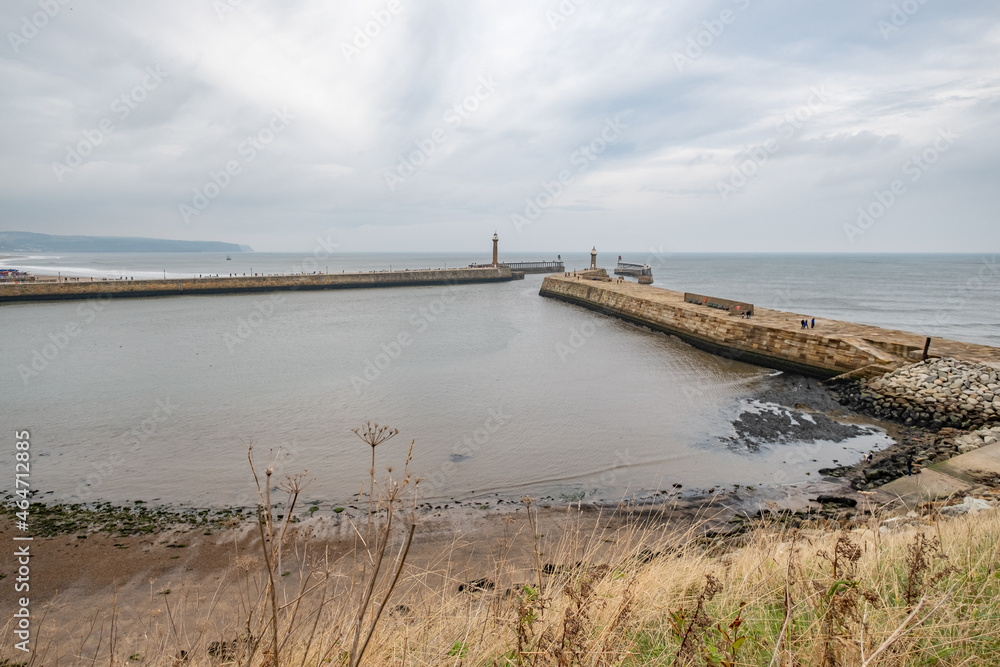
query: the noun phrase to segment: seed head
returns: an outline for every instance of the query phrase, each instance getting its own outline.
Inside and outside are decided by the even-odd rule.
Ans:
[[[392,428],[369,421],[361,427],[352,429],[353,432],[361,439],[374,449],[374,448],[398,434],[398,429]]]

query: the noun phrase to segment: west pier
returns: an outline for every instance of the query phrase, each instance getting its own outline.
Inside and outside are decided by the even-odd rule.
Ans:
[[[0,285],[0,303],[51,301],[100,298],[131,298],[250,293],[281,291],[346,289],[501,282],[523,278],[523,274],[514,273],[505,265],[474,268],[381,271],[354,273],[186,278],[179,279],[66,281],[5,284]]]

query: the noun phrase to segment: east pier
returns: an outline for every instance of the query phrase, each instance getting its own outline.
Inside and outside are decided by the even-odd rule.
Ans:
[[[686,293],[620,280],[611,280],[603,269],[545,277],[539,295],[574,304],[677,337],[697,348],[722,356],[763,366],[823,379],[850,374],[874,377],[920,361],[928,354],[932,357],[949,357],[1000,368],[1000,348],[936,338],[928,345],[928,338],[918,334],[816,317],[814,327],[802,328],[803,319],[812,324],[812,316],[751,306],[751,314],[748,318],[744,309],[717,307],[741,303],[716,298],[711,306],[686,299]]]

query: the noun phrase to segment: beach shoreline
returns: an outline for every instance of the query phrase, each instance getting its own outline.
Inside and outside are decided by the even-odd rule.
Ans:
[[[411,576],[394,601],[399,609],[418,604],[428,595],[456,595],[465,589],[515,590],[535,580],[537,567],[556,574],[582,561],[598,567],[629,552],[642,563],[679,548],[718,556],[740,548],[756,529],[819,535],[870,528],[874,525],[922,521],[902,502],[858,489],[855,481],[869,464],[862,460],[798,484],[716,489],[712,492],[675,488],[617,502],[562,502],[546,496],[538,499],[478,498],[431,506],[422,503],[399,517],[405,522],[415,521],[415,539],[406,565]],[[63,526],[32,540],[32,598],[52,629],[47,638],[56,645],[79,639],[90,619],[106,618],[110,604],[122,614],[124,632],[139,631],[141,624],[160,617],[169,601],[195,618],[205,600],[212,599],[212,622],[224,625],[239,616],[239,598],[231,588],[247,564],[261,559],[260,531],[251,508],[149,508],[142,502],[115,506],[108,503],[65,507],[48,525]],[[290,562],[280,588],[288,595],[309,579],[302,574],[321,561],[345,567],[357,557],[368,508],[359,503],[335,513],[329,507],[313,512],[309,503],[299,503],[287,538]],[[895,443],[878,453],[875,463],[906,455],[941,435],[875,419],[840,406],[834,393],[813,379],[790,376],[759,391],[759,399],[836,417],[840,423],[880,427],[892,435]],[[18,534],[12,513],[0,515],[0,539]],[[273,511],[280,521],[286,508],[279,503]],[[146,518],[136,523],[126,517],[138,512]],[[0,604],[6,614],[10,602]]]
[[[92,594],[111,584],[111,574],[134,572],[133,579],[167,575],[171,571],[169,544],[183,536],[185,543],[209,554],[203,561],[200,556],[192,571],[206,577],[229,562],[225,556],[230,546],[251,538],[252,508],[201,508],[173,505],[157,506],[142,501],[129,503],[52,504],[49,533],[35,537],[37,551],[71,559],[73,567],[40,577],[40,598],[73,588]],[[882,508],[881,504],[852,488],[849,476],[817,476],[804,483],[705,489],[670,488],[616,501],[561,501],[549,495],[531,499],[539,521],[551,536],[583,523],[585,531],[614,531],[637,525],[683,531],[695,529],[719,535],[740,532],[741,523],[732,524],[734,517],[751,517],[775,513],[809,522],[848,522]],[[413,514],[419,523],[417,549],[418,557],[431,558],[435,551],[459,538],[483,545],[499,538],[513,522],[523,522],[526,516],[524,502],[497,494],[493,497],[458,498],[436,504],[418,503]],[[296,511],[295,530],[308,533],[315,544],[343,553],[355,547],[355,526],[362,524],[367,510],[360,503],[335,508],[325,503],[321,511],[310,511],[310,503],[300,503]],[[834,413],[842,421],[875,426],[875,420],[833,409],[836,403],[827,390],[804,378],[791,378],[787,384],[760,394],[762,398],[785,401],[796,396],[798,408],[808,408],[803,399]],[[889,458],[913,447],[913,434],[893,424],[878,423],[879,427],[895,431],[896,442],[878,454]],[[854,498],[859,506],[819,504],[817,498]],[[6,513],[0,518],[0,537],[13,533],[13,515]],[[122,516],[138,512],[145,518],[123,522]],[[471,578],[475,571],[475,558],[470,554],[467,569]],[[133,558],[139,552],[149,556],[148,562]],[[845,467],[861,469],[863,461]]]
[[[405,583],[392,603],[400,610],[425,603],[427,596],[453,596],[465,590],[516,590],[535,581],[540,566],[548,577],[585,563],[593,567],[605,567],[627,553],[641,564],[678,549],[720,556],[744,545],[749,535],[760,528],[821,536],[834,531],[866,530],[890,516],[908,520],[908,508],[853,492],[844,479],[823,478],[776,494],[774,489],[733,489],[706,497],[677,495],[633,504],[606,505],[536,501],[526,504],[420,510],[408,516],[416,521],[415,538],[407,560]],[[236,585],[246,567],[257,573],[261,562],[261,534],[250,514],[235,518],[214,517],[207,523],[167,525],[142,534],[120,535],[111,530],[93,531],[84,529],[34,538],[31,544],[31,591],[35,614],[45,619],[49,630],[41,636],[50,646],[77,645],[98,650],[86,630],[90,621],[120,614],[120,631],[128,637],[153,623],[167,631],[165,608],[192,620],[209,613],[213,627],[239,627],[241,593]],[[365,523],[361,511],[337,515],[306,517],[289,525],[287,561],[280,586],[283,596],[290,596],[309,579],[306,573],[326,562],[347,570],[358,556]],[[0,516],[0,540],[18,533],[10,515]],[[842,495],[859,499],[856,508],[836,501]],[[3,600],[0,611],[13,613],[12,600]],[[818,495],[835,502],[816,503]]]

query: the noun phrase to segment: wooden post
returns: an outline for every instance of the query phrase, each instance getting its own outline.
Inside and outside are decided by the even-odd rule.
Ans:
[[[931,338],[927,336],[925,343],[922,356],[922,360],[925,361],[928,359],[928,353],[931,342]]]

